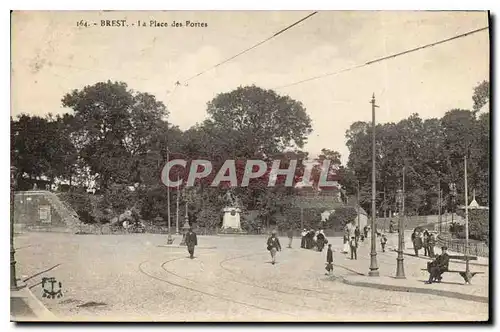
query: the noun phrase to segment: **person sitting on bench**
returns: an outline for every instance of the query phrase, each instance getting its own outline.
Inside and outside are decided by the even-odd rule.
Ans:
[[[449,260],[449,256],[447,253],[447,247],[443,245],[441,255],[439,255],[431,262],[427,262],[427,269],[429,272],[429,280],[425,284],[430,284],[434,281],[440,282],[442,278],[441,275],[448,270]]]

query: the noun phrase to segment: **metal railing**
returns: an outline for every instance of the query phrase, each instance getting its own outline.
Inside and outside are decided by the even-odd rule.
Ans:
[[[439,247],[444,245],[448,247],[448,250],[461,253],[461,254],[465,254],[465,241],[462,239],[454,239],[450,237],[446,237],[441,234],[437,236],[436,241]],[[489,257],[489,247],[485,244],[481,242],[473,242],[469,241],[469,248],[468,252],[470,256],[471,255],[482,257]]]

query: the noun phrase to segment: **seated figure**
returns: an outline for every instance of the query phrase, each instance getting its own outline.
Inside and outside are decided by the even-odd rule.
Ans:
[[[432,261],[427,263],[427,269],[429,273],[429,280],[425,284],[430,284],[435,281],[440,282],[442,278],[441,275],[448,270],[449,260],[449,256],[447,253],[447,247],[443,245],[441,255],[439,255]]]

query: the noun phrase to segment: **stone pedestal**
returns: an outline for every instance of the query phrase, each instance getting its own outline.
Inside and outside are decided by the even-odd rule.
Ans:
[[[223,225],[221,231],[223,232],[227,231],[236,232],[242,232],[240,220],[240,214],[241,210],[238,208],[231,207],[227,207],[223,209]]]

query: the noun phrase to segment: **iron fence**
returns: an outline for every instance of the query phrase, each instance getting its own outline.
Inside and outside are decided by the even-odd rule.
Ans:
[[[454,239],[449,236],[443,236],[441,233],[437,238],[437,244],[440,246],[447,246],[448,250],[465,254],[466,248],[465,244],[465,240],[461,239]],[[489,247],[485,243],[469,241],[468,250],[469,255],[473,255],[481,257],[489,257]]]

